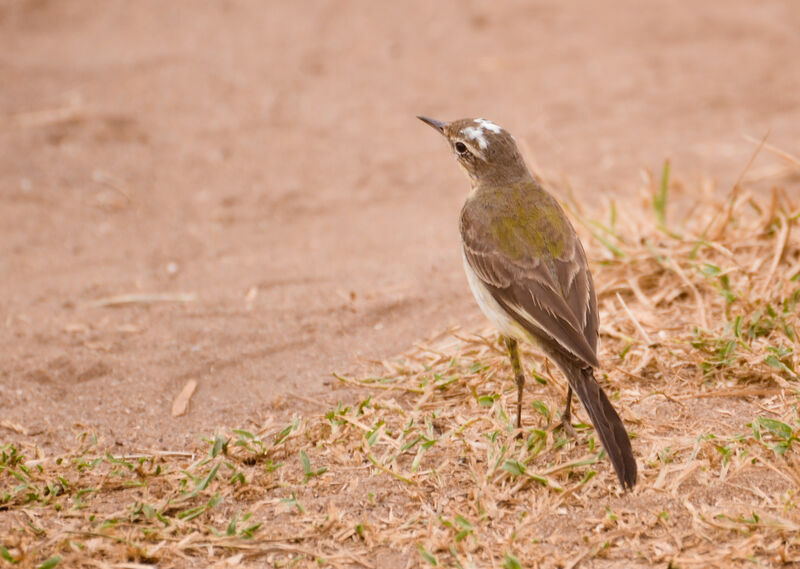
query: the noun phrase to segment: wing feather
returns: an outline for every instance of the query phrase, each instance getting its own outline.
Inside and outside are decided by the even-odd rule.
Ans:
[[[495,299],[519,324],[540,341],[555,343],[589,365],[598,366],[596,351],[598,323],[595,292],[583,249],[565,214],[551,196],[535,184],[527,193],[513,192],[513,205],[508,195],[494,193],[488,203],[479,193],[468,200],[462,211],[461,226],[465,257],[470,266]],[[515,216],[530,214],[530,224],[518,223],[504,224],[501,240],[494,229],[509,213],[511,206]],[[531,226],[535,229],[536,242],[526,247],[531,241]],[[538,208],[547,208],[547,215],[542,215]],[[556,251],[557,255],[546,253]]]

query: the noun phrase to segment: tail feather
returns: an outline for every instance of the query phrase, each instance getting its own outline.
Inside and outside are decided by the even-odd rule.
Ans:
[[[588,413],[592,423],[610,459],[622,486],[628,489],[632,488],[637,479],[637,466],[627,432],[619,416],[600,385],[595,379],[592,368],[588,367],[581,369],[573,367],[574,372],[567,375],[570,384]]]

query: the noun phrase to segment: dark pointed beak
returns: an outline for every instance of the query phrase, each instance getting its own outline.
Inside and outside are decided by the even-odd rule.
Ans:
[[[441,134],[444,134],[444,128],[446,125],[446,123],[430,118],[422,116],[417,116],[417,118],[429,125],[435,129]]]

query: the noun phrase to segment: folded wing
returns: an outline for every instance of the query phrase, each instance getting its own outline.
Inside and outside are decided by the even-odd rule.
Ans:
[[[593,284],[583,249],[564,212],[553,198],[537,186],[524,193],[515,190],[513,200],[499,200],[497,194],[492,195],[488,207],[479,194],[467,201],[462,211],[461,228],[465,256],[469,264],[497,301],[519,324],[540,341],[552,342],[589,365],[598,367],[596,348],[598,332],[596,301]],[[503,232],[496,231],[500,223]]]

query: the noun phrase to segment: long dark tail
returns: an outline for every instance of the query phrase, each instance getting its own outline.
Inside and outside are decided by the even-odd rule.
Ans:
[[[626,430],[619,416],[600,385],[596,380],[591,367],[580,368],[573,364],[571,368],[572,372],[568,374],[568,380],[570,384],[588,413],[592,423],[615,469],[616,473],[623,488],[631,489],[637,480],[637,465],[633,455],[631,444]]]

